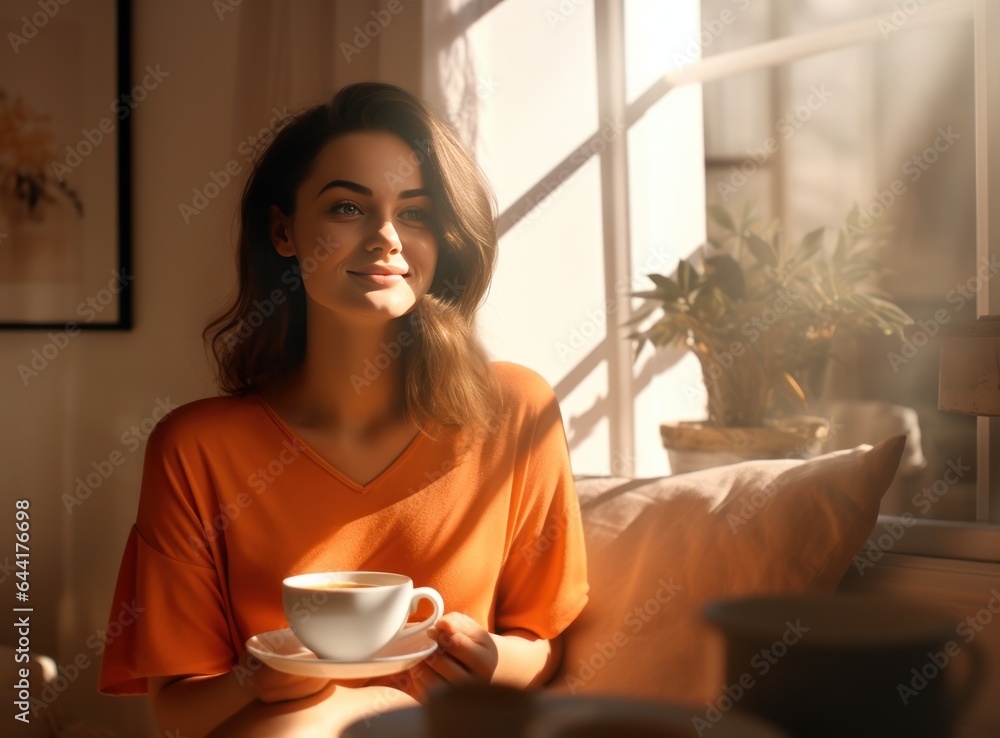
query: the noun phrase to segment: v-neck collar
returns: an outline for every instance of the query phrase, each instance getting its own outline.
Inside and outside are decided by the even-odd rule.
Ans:
[[[249,392],[257,401],[261,407],[279,429],[295,444],[320,467],[336,478],[343,484],[357,493],[364,494],[380,483],[400,466],[413,452],[420,444],[423,438],[427,435],[423,427],[401,453],[384,469],[375,477],[366,484],[360,484],[338,469],[301,438],[257,392]]]

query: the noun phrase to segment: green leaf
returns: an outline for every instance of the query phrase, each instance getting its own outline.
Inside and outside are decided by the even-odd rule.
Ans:
[[[676,272],[676,282],[682,294],[687,295],[698,286],[699,282],[697,273],[691,265],[685,259],[681,259],[678,264]]]
[[[715,222],[722,227],[732,232],[736,232],[736,227],[729,213],[723,208],[717,205],[708,205],[707,210],[708,216]]]
[[[727,309],[727,303],[721,290],[716,287],[710,289],[702,290],[697,297],[702,298],[699,307],[704,311],[706,319],[716,322],[722,321],[725,317]]]
[[[652,305],[640,309],[627,321],[621,324],[624,326],[628,326],[640,323],[656,311],[660,306]]]
[[[825,231],[825,227],[820,227],[808,233],[803,239],[796,253],[796,259],[799,263],[807,261],[821,249]]]
[[[658,287],[657,292],[662,295],[661,299],[668,300],[674,300],[683,296],[684,294],[677,282],[670,278],[659,274],[649,274],[648,277]]]
[[[778,259],[777,254],[772,245],[755,234],[752,233],[747,236],[746,241],[749,248],[752,254],[758,263],[773,267],[778,264]]]
[[[669,324],[659,323],[651,329],[651,340],[655,346],[662,348],[668,346],[682,338],[686,335],[686,331],[683,331],[674,324]]]
[[[832,258],[834,264],[842,264],[845,260],[852,240],[848,233],[846,225],[842,224],[838,229],[838,236],[837,241]]]
[[[735,300],[740,300],[746,297],[746,284],[743,272],[737,261],[727,254],[722,254],[705,260],[706,285],[716,286],[729,297]]]
[[[637,361],[641,353],[642,349],[647,341],[648,340],[644,337],[639,340],[634,353],[633,358],[633,362]]]

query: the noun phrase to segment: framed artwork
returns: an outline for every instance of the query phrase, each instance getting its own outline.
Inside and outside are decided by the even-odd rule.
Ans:
[[[5,40],[0,67],[0,329],[60,330],[70,334],[89,329],[130,330],[133,271],[130,256],[131,218],[130,125],[133,112],[155,89],[158,79],[153,69],[134,87],[130,77],[130,0],[89,0],[85,3],[4,2],[0,8],[0,26]]]

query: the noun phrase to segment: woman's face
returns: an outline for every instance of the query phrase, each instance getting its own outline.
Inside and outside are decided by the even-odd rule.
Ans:
[[[437,261],[437,245],[433,220],[433,204],[424,187],[421,169],[412,163],[412,150],[403,140],[388,132],[360,132],[343,135],[329,142],[318,154],[312,172],[297,190],[295,215],[289,218],[272,205],[270,226],[272,241],[280,254],[298,259],[311,309],[318,307],[349,321],[388,320],[407,314],[431,285]]]

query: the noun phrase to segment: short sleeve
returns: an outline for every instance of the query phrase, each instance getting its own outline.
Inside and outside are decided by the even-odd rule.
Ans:
[[[108,695],[142,694],[148,691],[147,677],[189,674],[216,674],[230,670],[237,658],[230,634],[226,610],[211,547],[207,543],[195,503],[197,491],[210,481],[198,473],[197,459],[183,451],[179,429],[171,427],[169,415],[154,430],[147,441],[137,521],[129,533],[119,571],[107,630],[97,636],[96,648],[102,656],[99,690]]]
[[[513,542],[500,577],[495,621],[497,632],[523,628],[545,639],[556,637],[576,618],[586,604],[588,591],[586,557],[579,503],[576,494],[562,418],[554,392],[545,384],[538,397],[540,408],[534,420],[526,448],[521,451],[516,477],[520,483]]]

